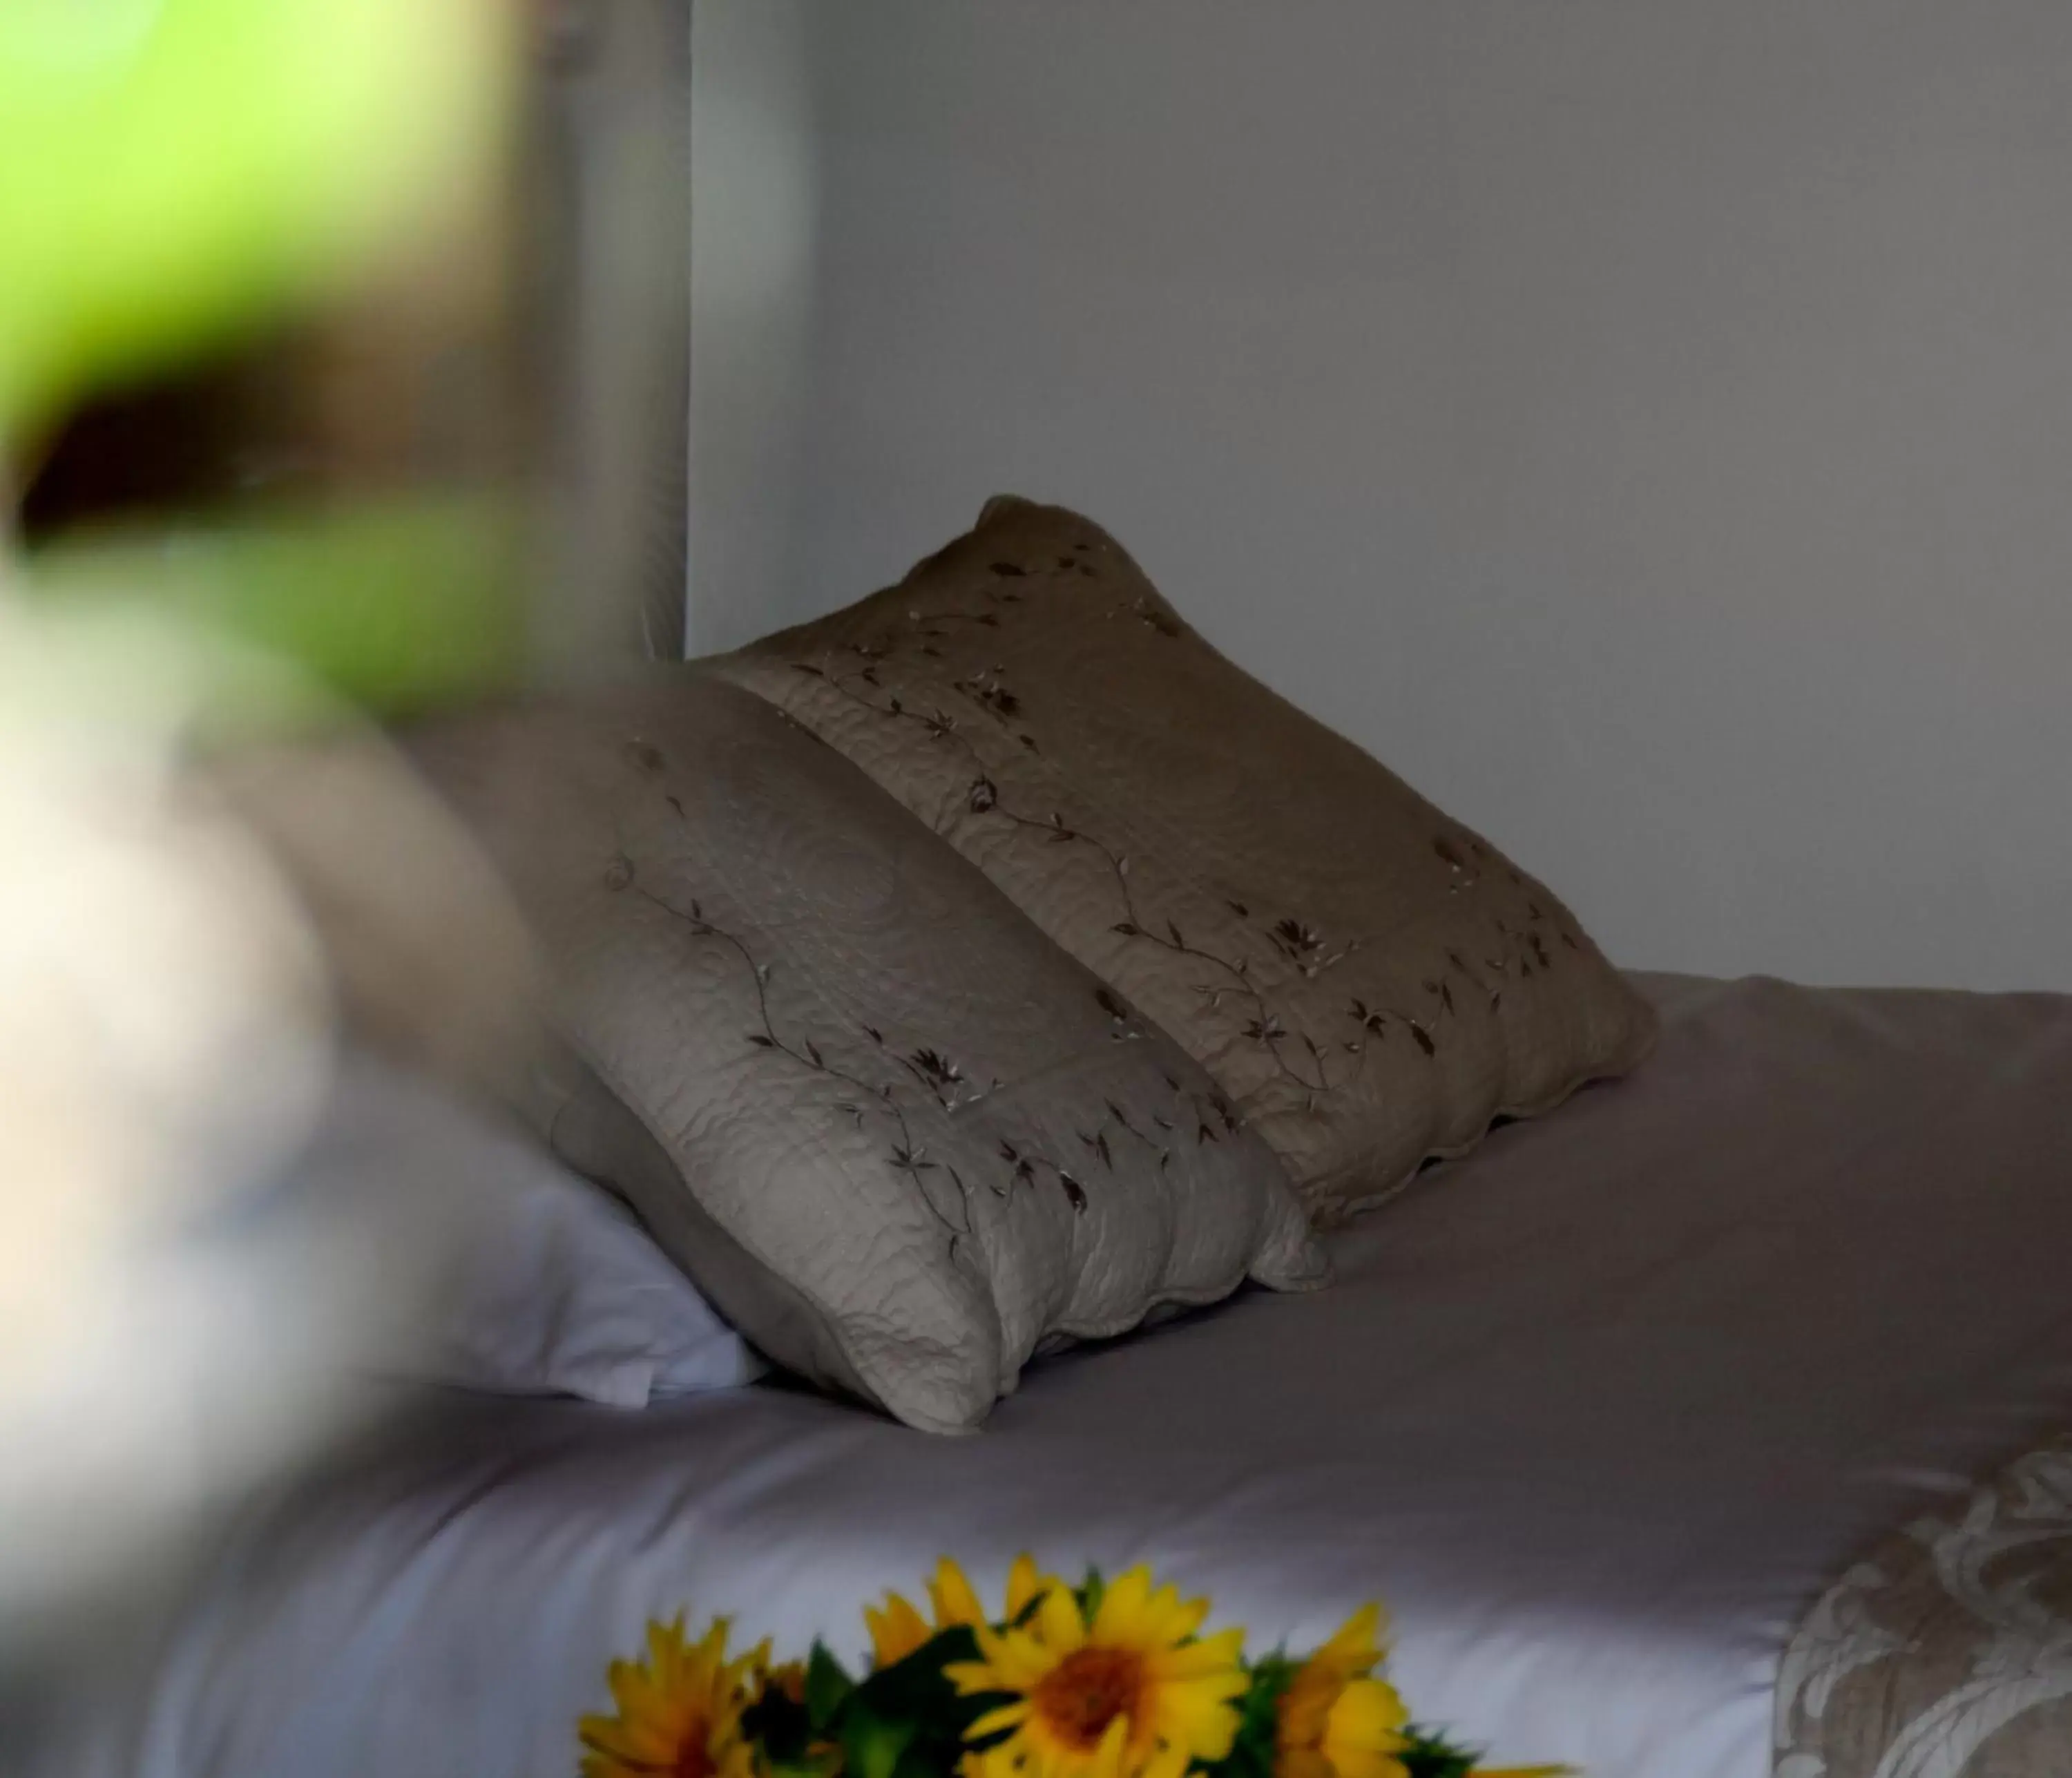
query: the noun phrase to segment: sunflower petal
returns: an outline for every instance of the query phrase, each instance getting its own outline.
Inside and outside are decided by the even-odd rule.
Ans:
[[[1059,1587],[1045,1594],[1034,1620],[1035,1633],[1052,1652],[1061,1657],[1083,1646],[1087,1639],[1087,1630],[1076,1599],[1066,1590]]]
[[[1120,1641],[1137,1642],[1143,1634],[1142,1620],[1153,1591],[1149,1568],[1139,1565],[1119,1575],[1105,1587],[1094,1623],[1089,1628],[1096,1639],[1104,1643]]]
[[[882,1607],[865,1607],[864,1615],[873,1643],[874,1666],[879,1669],[892,1666],[919,1648],[930,1640],[931,1630],[915,1607],[900,1594],[888,1593]]]
[[[1016,1728],[1028,1719],[1032,1707],[1026,1700],[1001,1706],[980,1717],[966,1731],[966,1739],[984,1739],[1004,1731]]]
[[[1190,1762],[1190,1751],[1186,1747],[1175,1743],[1167,1743],[1158,1749],[1144,1767],[1138,1778],[1182,1778]]]
[[[1340,1667],[1350,1676],[1369,1674],[1382,1658],[1382,1613],[1379,1602],[1369,1602],[1339,1628],[1318,1653]]]
[[[767,1643],[730,1662],[726,1656],[730,1620],[717,1619],[695,1644],[686,1644],[681,1616],[668,1624],[652,1621],[646,1628],[644,1661],[613,1661],[607,1668],[607,1681],[616,1709],[612,1716],[586,1715],[578,1723],[578,1740],[586,1753],[580,1765],[585,1778],[632,1778],[632,1775],[676,1770],[693,1751],[713,1778],[753,1778],[751,1752],[741,1734],[740,1716],[751,1694],[745,1678],[767,1660]]]
[[[1244,1687],[1242,1675],[1235,1685],[1211,1688],[1201,1685],[1170,1686],[1162,1694],[1163,1714],[1178,1739],[1183,1739],[1194,1754],[1212,1763],[1227,1755],[1240,1725],[1240,1717],[1233,1700]]]
[[[1365,1677],[1350,1681],[1330,1710],[1326,1731],[1327,1745],[1343,1739],[1388,1748],[1400,1739],[1399,1732],[1409,1719],[1408,1708],[1394,1687],[1384,1681]]]
[[[993,1667],[985,1661],[947,1663],[943,1670],[944,1675],[962,1696],[1001,1689]]]
[[[993,1664],[997,1675],[1008,1689],[1019,1690],[1032,1689],[1071,1648],[1059,1649],[1038,1636],[1025,1632],[1015,1632],[1003,1639],[1000,1658]]]
[[[1211,1603],[1206,1598],[1182,1603],[1174,1591],[1170,1588],[1166,1591],[1170,1602],[1161,1603],[1164,1632],[1176,1640],[1190,1637],[1197,1632],[1209,1615]]]
[[[1234,1628],[1173,1649],[1160,1663],[1162,1670],[1177,1678],[1190,1678],[1219,1671],[1235,1670],[1242,1657],[1244,1631]]]
[[[942,1558],[928,1588],[935,1610],[937,1630],[954,1626],[974,1626],[985,1622],[985,1614],[979,1599],[960,1567],[948,1556]]]
[[[1044,1591],[1056,1589],[1062,1584],[1054,1578],[1043,1574],[1038,1568],[1031,1555],[1025,1552],[1016,1558],[1008,1576],[1005,1600],[1006,1620],[1011,1624],[1018,1621],[1031,1603]]]
[[[1130,1722],[1127,1715],[1117,1715],[1108,1723],[1088,1767],[1088,1778],[1120,1778],[1124,1758],[1128,1748]]]

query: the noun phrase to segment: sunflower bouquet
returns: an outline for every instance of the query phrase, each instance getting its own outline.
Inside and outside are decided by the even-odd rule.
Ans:
[[[927,1587],[933,1622],[896,1592],[864,1613],[873,1646],[868,1670],[857,1679],[817,1641],[805,1661],[773,1664],[768,1643],[730,1655],[729,1620],[718,1619],[693,1643],[682,1620],[649,1625],[645,1659],[614,1661],[608,1674],[615,1712],[582,1721],[582,1778],[1552,1778],[1562,1767],[1491,1771],[1445,1737],[1412,1725],[1404,1702],[1383,1676],[1379,1607],[1365,1607],[1314,1653],[1246,1658],[1240,1628],[1200,1635],[1210,1609],[1137,1567],[1109,1581],[1093,1571],[1076,1587],[1044,1574],[1025,1555],[1013,1565],[1001,1614],[989,1613],[957,1564],[944,1558]]]

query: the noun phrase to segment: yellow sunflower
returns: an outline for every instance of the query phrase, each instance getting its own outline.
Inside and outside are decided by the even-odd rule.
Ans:
[[[1278,1702],[1276,1778],[1405,1778],[1406,1768],[1396,1755],[1404,1749],[1408,1710],[1392,1685],[1371,1676],[1381,1661],[1379,1606],[1370,1604],[1356,1614],[1298,1669]]]
[[[873,1640],[874,1667],[880,1669],[895,1665],[947,1628],[960,1626],[980,1628],[988,1621],[980,1601],[959,1565],[945,1556],[927,1586],[935,1620],[931,1626],[903,1595],[889,1591],[882,1607],[865,1607],[865,1618]],[[1038,1595],[1062,1583],[1041,1573],[1026,1553],[1015,1558],[1006,1587],[1005,1620],[1012,1624]]]
[[[1183,1602],[1171,1586],[1153,1590],[1149,1570],[1140,1567],[1119,1577],[1106,1589],[1090,1622],[1072,1591],[1059,1586],[1046,1591],[1027,1625],[998,1632],[977,1628],[978,1661],[948,1665],[944,1671],[963,1694],[1012,1694],[1013,1701],[980,1718],[969,1732],[972,1740],[1005,1738],[979,1753],[968,1768],[973,1778],[1178,1778],[1196,1759],[1213,1763],[1229,1754],[1240,1722],[1235,1701],[1249,1684],[1241,1662],[1242,1632],[1234,1630],[1194,1640],[1209,1607],[1206,1601]]]
[[[717,1619],[699,1643],[687,1645],[681,1615],[668,1624],[649,1624],[646,1661],[614,1661],[607,1677],[616,1710],[613,1716],[586,1715],[579,1724],[582,1778],[754,1778],[754,1755],[742,1735],[741,1718],[763,1677],[770,1649],[767,1642],[730,1661],[726,1649],[730,1620]]]

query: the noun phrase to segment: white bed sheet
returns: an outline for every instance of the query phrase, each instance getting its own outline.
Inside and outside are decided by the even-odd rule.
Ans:
[[[1059,1566],[1151,1561],[1269,1644],[1318,1639],[1363,1597],[1386,1595],[1399,1632],[1396,1674],[1421,1716],[1484,1740],[1499,1760],[1567,1759],[1597,1778],[1761,1778],[1778,1656],[1800,1612],[1852,1554],[2072,1411],[2072,1002],[2042,997],[1813,993],[1774,983],[1653,979],[1667,1018],[1663,1049],[1638,1076],[1492,1139],[1337,1240],[1339,1285],[1310,1299],[1255,1295],[1128,1341],[1038,1365],[981,1436],[945,1443],[807,1395],[759,1387],[627,1414],[580,1405],[455,1399],[402,1426],[243,1525],[180,1616],[137,1717],[104,1713],[92,1758],[70,1743],[35,1768],[39,1778],[567,1778],[578,1714],[601,1704],[605,1661],[635,1648],[648,1615],[731,1611],[744,1634],[861,1647],[860,1602],[955,1551],[993,1587],[1018,1549]]]

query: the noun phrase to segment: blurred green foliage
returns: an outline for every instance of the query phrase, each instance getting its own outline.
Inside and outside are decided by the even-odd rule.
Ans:
[[[155,618],[228,636],[294,663],[325,690],[393,717],[482,694],[508,682],[520,668],[520,632],[509,611],[521,540],[508,513],[493,502],[450,497],[386,500],[323,516],[233,526],[195,521],[173,529],[88,536],[37,552],[25,579],[33,600],[57,600],[79,614],[146,607]]]
[[[474,193],[498,148],[506,66],[500,38],[510,10],[495,0],[0,0],[0,502],[8,498],[8,462],[83,398],[226,346],[349,286],[386,252],[421,241]],[[306,671],[322,688],[391,714],[485,689],[509,677],[519,645],[513,518],[483,499],[425,496],[260,526],[212,524],[205,514],[169,532],[80,538],[9,562],[0,524],[0,588],[114,620],[107,635],[227,635]],[[250,696],[251,675],[226,665],[213,694],[216,715],[282,707]]]
[[[348,276],[386,242],[430,220],[466,186],[494,146],[501,77],[492,7],[479,0],[6,0],[0,6],[0,446],[90,389],[154,370],[199,348],[231,336]]]

